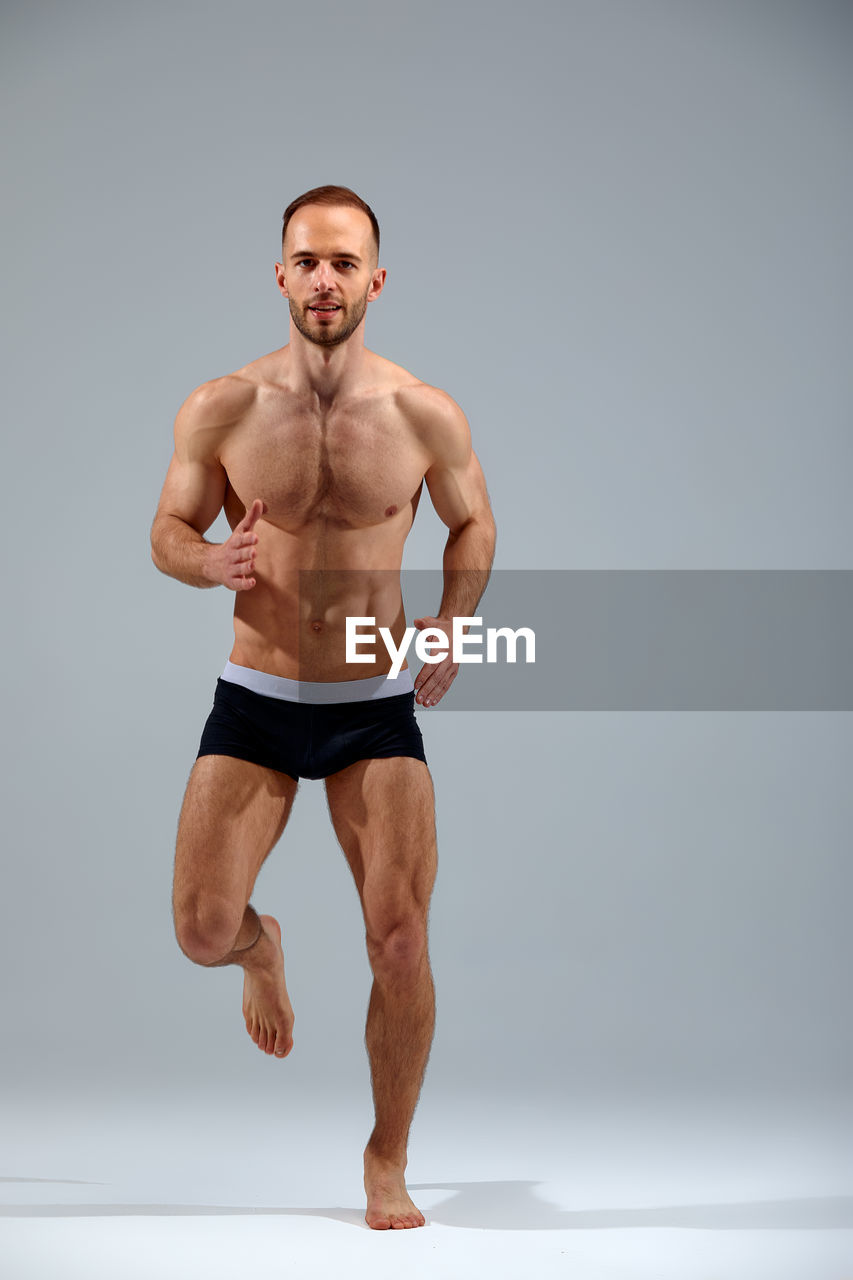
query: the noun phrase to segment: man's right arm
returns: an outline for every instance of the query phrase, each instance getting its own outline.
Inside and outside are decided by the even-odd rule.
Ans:
[[[151,530],[152,561],[160,571],[194,587],[210,587],[221,584],[233,590],[248,590],[256,584],[252,575],[258,538],[253,528],[266,506],[257,498],[224,544],[209,543],[203,536],[222,509],[228,479],[218,453],[228,433],[250,405],[255,389],[238,379],[222,378],[198,387],[182,405],[175,423],[175,448]]]

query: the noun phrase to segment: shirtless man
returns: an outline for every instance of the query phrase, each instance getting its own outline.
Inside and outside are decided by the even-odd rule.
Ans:
[[[282,261],[275,264],[277,285],[290,310],[289,344],[195,390],[180,409],[175,426],[175,448],[152,529],[152,557],[159,570],[195,587],[223,585],[235,592],[234,643],[186,790],[178,829],[174,884],[175,935],[186,956],[204,966],[239,964],[244,970],[243,1012],[248,1033],[263,1052],[284,1059],[292,1048],[293,1010],[286,990],[280,927],[271,915],[258,915],[249,902],[260,867],[284,831],[300,777],[324,777],[331,820],[360,894],[373,979],[366,1030],[376,1121],[364,1154],[367,1224],[376,1230],[424,1225],[405,1187],[408,1136],[434,1032],[434,993],[427,947],[427,916],[436,867],[433,791],[413,708],[439,703],[459,669],[450,659],[390,677],[391,659],[378,643],[375,666],[345,662],[345,618],[370,617],[390,628],[398,646],[406,625],[400,589],[401,554],[426,480],[433,506],[450,530],[444,554],[444,590],[437,616],[414,621],[451,633],[453,616],[472,616],[488,579],[496,539],[487,493],[464,414],[450,397],[364,347],[365,308],[381,294],[387,272],[378,266],[379,230],[370,207],[347,188],[325,186],[296,199],[284,214]],[[208,543],[203,536],[223,507],[233,533],[223,544]]]

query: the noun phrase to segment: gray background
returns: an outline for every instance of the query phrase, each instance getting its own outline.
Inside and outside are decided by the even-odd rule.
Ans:
[[[230,599],[224,591],[197,592],[159,576],[148,561],[148,529],[171,450],[171,420],[191,388],[284,343],[287,311],[273,284],[282,209],[295,194],[324,181],[353,185],[379,214],[388,286],[368,313],[367,344],[453,394],[469,417],[499,522],[498,567],[518,569],[850,569],[852,9],[841,3],[362,3],[242,4],[5,3],[2,27],[5,537],[2,1064],[10,1097],[157,1099],[203,1090],[309,1108],[313,1089],[369,1110],[361,1035],[368,983],[356,898],[328,825],[321,786],[303,783],[288,832],[260,878],[256,901],[284,922],[297,1045],[287,1064],[272,1064],[248,1042],[239,1014],[239,972],[205,972],[183,960],[170,934],[170,872],[177,807],[230,638]],[[841,1096],[850,1087],[849,714],[484,713],[439,711],[420,715],[437,790],[441,866],[431,925],[440,1017],[424,1107],[442,1096],[601,1099]],[[444,529],[423,506],[405,563],[413,569],[439,564]]]

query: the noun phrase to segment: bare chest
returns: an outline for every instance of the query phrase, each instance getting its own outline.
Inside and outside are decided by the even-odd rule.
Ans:
[[[421,446],[411,433],[404,418],[386,401],[370,401],[322,413],[282,401],[263,405],[235,429],[221,456],[232,487],[245,507],[260,496],[268,506],[267,520],[288,531],[295,533],[316,522],[356,528],[384,523],[412,503],[423,477],[425,461]]]

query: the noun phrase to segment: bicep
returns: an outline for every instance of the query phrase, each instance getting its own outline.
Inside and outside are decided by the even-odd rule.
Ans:
[[[219,432],[211,421],[211,396],[207,387],[197,389],[185,402],[175,421],[175,447],[158,506],[157,517],[171,516],[181,520],[202,534],[211,526],[222,508],[227,486],[227,474],[218,456]]]
[[[157,509],[157,517],[174,516],[193,528],[203,535],[212,525],[222,508],[226,492],[227,476],[224,468],[218,460],[194,458],[183,450],[178,442],[170,464]]]
[[[489,513],[490,507],[483,472],[476,454],[469,448],[464,458],[439,460],[427,471],[425,478],[433,505],[442,522],[454,533],[472,520]]]
[[[417,425],[418,434],[429,461],[424,476],[436,514],[455,535],[473,520],[491,521],[491,511],[482,469],[472,446],[470,429],[464,413],[451,397],[437,388],[421,386],[409,402],[409,411]]]

